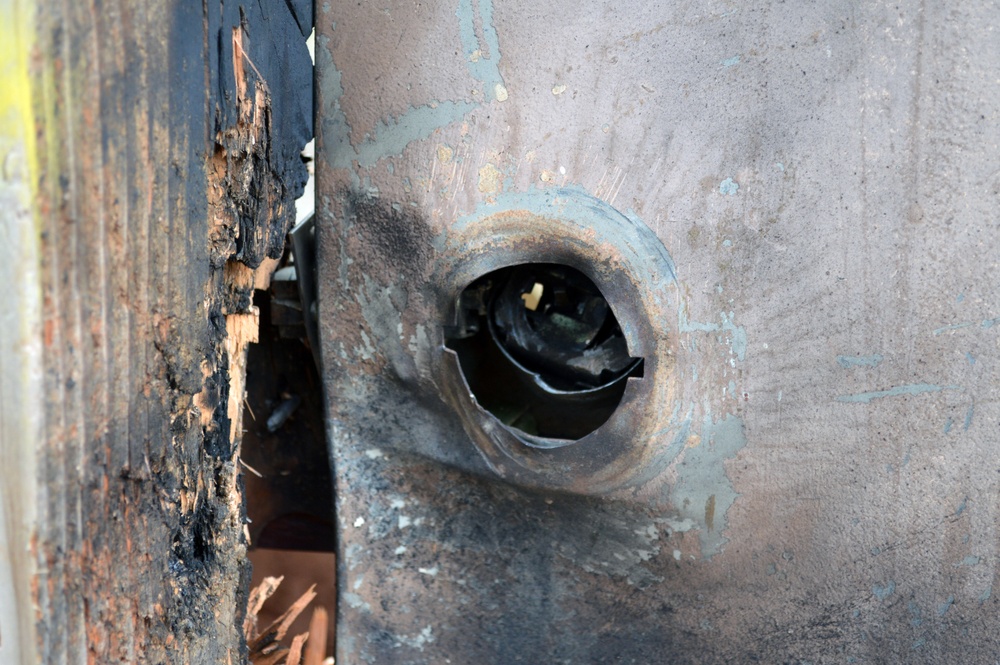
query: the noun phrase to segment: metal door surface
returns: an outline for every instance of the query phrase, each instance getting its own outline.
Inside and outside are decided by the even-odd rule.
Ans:
[[[1000,39],[993,2],[747,2],[594,3],[469,0],[422,2],[317,3],[317,130],[319,321],[339,519],[338,663],[993,662],[1000,657],[998,597],[1000,260]],[[644,358],[642,375],[628,377],[618,409],[596,431],[573,442],[532,437],[482,408],[448,339],[461,317],[463,289],[491,271],[522,264],[564,264],[582,272],[607,298],[632,356]]]

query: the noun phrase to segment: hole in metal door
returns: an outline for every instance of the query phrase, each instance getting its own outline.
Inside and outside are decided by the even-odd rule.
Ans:
[[[456,325],[446,329],[447,346],[457,353],[463,374],[478,403],[507,426],[534,437],[564,440],[579,440],[605,423],[620,403],[628,377],[642,377],[643,359],[631,357],[622,330],[609,303],[592,280],[575,268],[558,264],[539,263],[518,265],[497,270],[480,277],[462,291],[459,299]]]

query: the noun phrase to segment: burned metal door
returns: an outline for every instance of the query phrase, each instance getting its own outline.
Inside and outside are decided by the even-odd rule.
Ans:
[[[319,322],[338,508],[340,572],[338,663],[993,662],[1000,652],[997,594],[1000,475],[998,440],[1000,125],[1000,50],[995,9],[987,2],[532,3],[455,0],[449,3],[318,3],[317,10]]]

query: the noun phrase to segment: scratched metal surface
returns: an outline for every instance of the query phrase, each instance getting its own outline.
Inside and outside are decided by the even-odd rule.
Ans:
[[[317,65],[320,322],[339,515],[340,583],[338,663],[993,662],[1000,652],[1000,457],[998,453],[1000,330],[1000,222],[1000,40],[991,3],[705,2],[581,4],[458,0],[448,3],[318,3]],[[656,359],[607,440],[614,472],[602,477],[582,443],[564,458],[507,459],[490,448],[489,420],[471,413],[441,343],[450,303],[472,269],[549,255],[576,262],[617,295],[629,342]],[[663,247],[634,251],[628,227]]]

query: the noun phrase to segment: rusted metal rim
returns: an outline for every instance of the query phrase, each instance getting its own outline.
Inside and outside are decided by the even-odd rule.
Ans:
[[[445,400],[459,413],[465,429],[493,471],[507,481],[530,486],[599,495],[637,482],[643,468],[660,467],[679,453],[677,419],[665,405],[680,403],[682,386],[674,371],[680,349],[670,323],[678,320],[678,297],[672,261],[659,239],[643,223],[579,189],[557,189],[501,196],[468,217],[457,221],[437,242],[441,255],[434,283],[440,285],[438,308],[446,314],[444,324],[455,321],[457,300],[463,289],[480,276],[501,268],[526,263],[559,263],[575,268],[591,278],[607,299],[620,324],[631,355],[645,358],[645,375],[641,379],[629,378],[619,407],[599,429],[576,441],[531,437],[510,428],[479,406],[467,385],[455,353],[441,346],[436,370]],[[667,436],[668,444],[655,444]]]

